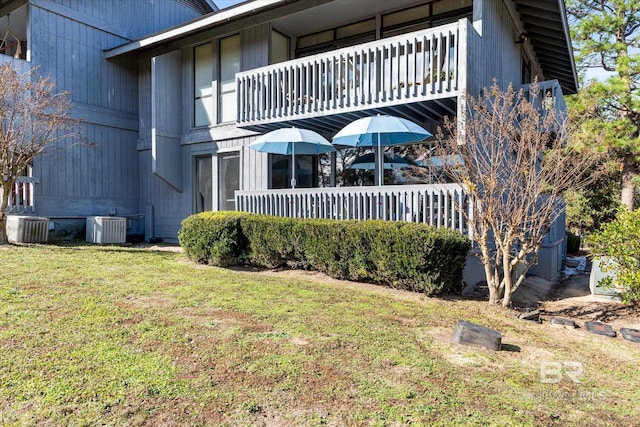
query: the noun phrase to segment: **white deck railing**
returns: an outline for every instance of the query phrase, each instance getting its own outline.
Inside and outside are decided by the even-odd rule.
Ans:
[[[530,92],[532,84],[529,84],[521,86],[523,88],[525,97],[539,109],[542,110],[550,109],[551,107],[555,108],[558,112],[564,112],[567,108],[560,83],[556,80],[550,80],[538,82],[538,92],[534,98],[534,94]]]
[[[14,185],[8,200],[7,213],[35,213],[34,192],[34,187],[38,180],[33,177],[18,177]]]
[[[368,220],[373,219],[403,221],[429,224],[434,226],[454,229],[468,235],[470,231],[466,223],[465,212],[469,212],[470,207],[463,188],[456,184],[432,184],[424,185],[320,188],[253,191],[235,191],[237,210],[251,213],[294,218],[315,218]]]
[[[16,70],[20,75],[29,72],[31,67],[28,61],[3,54],[0,54],[0,65],[2,64],[9,63],[15,71]]]
[[[393,37],[272,65],[236,74],[238,101],[238,124],[264,123],[381,107],[453,96],[457,96],[459,75],[458,62],[461,43],[466,43],[460,36],[460,26],[467,23],[465,19],[455,23]]]

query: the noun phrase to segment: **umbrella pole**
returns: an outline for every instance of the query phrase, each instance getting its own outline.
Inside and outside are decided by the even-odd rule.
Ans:
[[[378,185],[384,185],[384,163],[383,153],[381,147],[381,140],[380,133],[378,133],[378,137],[377,156],[376,166],[377,166],[378,181]]]
[[[294,189],[296,185],[295,172],[295,144],[296,143],[292,144],[292,150],[291,179],[291,185],[292,189]]]

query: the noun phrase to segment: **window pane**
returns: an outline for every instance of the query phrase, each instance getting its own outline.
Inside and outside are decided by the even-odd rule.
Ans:
[[[219,83],[220,91],[219,95],[220,117],[221,122],[235,121],[237,116],[237,106],[235,82],[235,74],[240,71],[240,39],[239,35],[234,35],[220,40],[220,76]]]
[[[383,27],[387,27],[401,24],[407,22],[415,21],[421,18],[425,18],[429,16],[429,5],[425,4],[425,5],[420,6],[402,10],[398,12],[391,13],[383,16]]]
[[[194,91],[195,97],[199,97],[207,95],[211,95],[212,87],[213,56],[211,43],[207,43],[207,44],[199,46],[194,49],[194,66],[195,70],[194,81],[195,82]]]
[[[212,43],[208,43],[194,48],[194,126],[205,126],[213,124],[214,120],[213,113],[213,91],[212,87],[213,65]]]
[[[222,153],[218,155],[219,163],[219,210],[235,210],[235,191],[240,189],[240,155],[237,151],[232,153]]]
[[[194,106],[195,113],[194,124],[196,126],[205,126],[209,125],[213,123],[213,97],[209,96],[208,97],[200,98],[195,99]]]
[[[298,48],[302,48],[319,44],[330,42],[334,40],[334,35],[333,30],[330,30],[319,33],[317,33],[297,38],[297,42]]]
[[[195,202],[195,209],[196,213],[207,211],[211,211],[213,207],[213,196],[212,191],[213,187],[212,178],[212,156],[207,156],[205,157],[200,157],[196,158],[195,185],[194,185],[196,201]]]
[[[311,188],[317,186],[318,178],[317,155],[295,155],[296,179],[296,188]],[[274,155],[270,155],[271,171],[271,189],[291,188],[291,155]]]
[[[289,59],[289,38],[285,36],[277,31],[271,31],[271,63],[273,64],[286,61]]]
[[[375,19],[364,21],[349,25],[337,28],[336,32],[336,36],[338,39],[343,38],[350,37],[369,32],[375,31]]]

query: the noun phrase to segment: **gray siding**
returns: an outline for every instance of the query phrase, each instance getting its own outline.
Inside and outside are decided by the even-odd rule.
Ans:
[[[40,179],[36,189],[37,214],[45,216],[60,216],[77,217],[89,215],[107,215],[110,208],[116,208],[119,215],[139,213],[139,176],[136,143],[139,137],[138,112],[138,64],[134,57],[105,61],[102,56],[103,50],[118,46],[131,40],[199,16],[195,11],[173,0],[101,1],[71,0],[30,0],[29,18],[30,22],[29,45],[31,64],[39,66],[42,73],[51,76],[56,80],[58,89],[70,91],[74,107],[72,113],[83,120],[83,143],[63,142],[48,148],[44,154],[34,162],[34,175]]]
[[[216,188],[215,178],[217,174],[217,156],[218,152],[241,151],[241,184],[243,189],[265,189],[266,185],[267,155],[255,152],[247,147],[256,137],[247,137],[224,139],[193,144],[182,144],[180,158],[182,166],[183,191],[179,192],[157,176],[152,173],[152,157],[150,149],[141,149],[138,156],[139,160],[141,199],[141,210],[148,211],[152,205],[154,214],[154,228],[152,233],[146,232],[154,237],[160,237],[168,241],[175,241],[182,220],[188,216],[194,213],[194,191],[193,187],[195,156],[213,156],[214,188]]]
[[[152,146],[153,157],[152,168],[153,173],[168,183],[178,191],[182,191],[182,182],[180,170],[180,145],[182,125],[182,110],[181,105],[182,101],[181,80],[181,53],[179,50],[153,58],[152,65]]]
[[[269,64],[269,55],[270,25],[266,24],[262,24],[262,25],[246,29],[241,32],[242,57],[241,70],[248,70]]]
[[[196,156],[209,155],[213,157],[214,180],[217,174],[217,153],[237,150],[241,151],[241,185],[243,189],[256,190],[267,188],[268,164],[266,154],[256,152],[246,147],[255,139],[254,132],[239,129],[232,125],[213,126],[208,129],[192,129],[193,105],[193,62],[192,45],[182,50],[182,73],[176,80],[182,82],[182,144],[179,158],[182,183],[182,192],[178,191],[153,173],[152,140],[152,94],[151,59],[142,60],[139,65],[139,93],[138,98],[140,105],[138,152],[138,162],[140,189],[139,212],[154,212],[153,231],[147,230],[148,236],[159,237],[169,241],[175,241],[182,219],[194,213],[194,169]],[[269,44],[270,24],[263,24],[244,29],[240,33],[242,54],[241,59],[241,68],[245,70],[267,65],[269,60]],[[220,31],[219,37],[230,35],[223,27]],[[214,206],[218,205],[214,196]],[[198,41],[199,45],[207,41]]]
[[[521,45],[514,44],[519,35],[505,5],[503,0],[475,0],[474,5],[475,10],[481,12],[474,19],[481,18],[481,23],[475,21],[475,27],[480,27],[481,35],[471,29],[469,30],[468,63],[467,71],[468,75],[467,82],[467,89],[471,95],[476,96],[481,92],[482,88],[491,86],[494,77],[502,87],[506,88],[510,82],[516,86],[521,83],[521,68],[522,64]]]

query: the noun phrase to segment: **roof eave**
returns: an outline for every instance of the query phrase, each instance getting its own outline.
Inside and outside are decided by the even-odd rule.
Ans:
[[[148,49],[203,30],[209,27],[232,21],[249,14],[254,14],[267,9],[279,4],[283,4],[291,0],[255,0],[243,3],[234,7],[222,10],[196,19],[180,25],[148,36],[141,39],[118,46],[104,51],[104,58],[108,59],[134,52],[141,49]]]
[[[575,88],[574,93],[578,91],[579,87],[579,82],[577,70],[573,53],[572,40],[571,42],[570,32],[564,0],[558,0],[558,4],[559,6],[562,23],[563,28],[566,40],[568,50],[568,54],[570,59],[571,70],[573,77]]]

